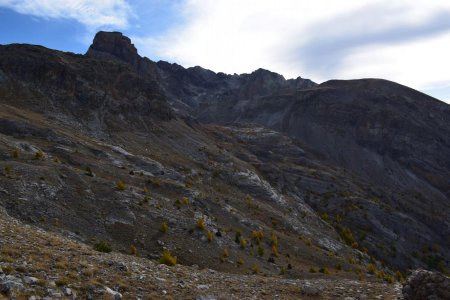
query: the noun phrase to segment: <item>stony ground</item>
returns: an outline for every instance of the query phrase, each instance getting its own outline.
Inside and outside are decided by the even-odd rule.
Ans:
[[[171,267],[143,258],[117,253],[103,253],[95,251],[86,245],[54,233],[50,233],[29,225],[25,225],[7,215],[5,211],[0,210],[0,287],[1,291],[0,299],[184,299],[399,299],[401,285],[384,283],[369,277],[362,281],[340,278],[336,275],[329,275],[306,280],[296,279],[286,279],[256,275],[241,275],[221,273],[210,269],[201,270],[197,267],[179,265]]]

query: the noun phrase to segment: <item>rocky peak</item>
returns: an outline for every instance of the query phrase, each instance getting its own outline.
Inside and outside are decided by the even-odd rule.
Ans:
[[[125,62],[130,64],[136,68],[141,58],[138,53],[136,48],[129,38],[125,36],[119,32],[107,32],[101,31],[96,34],[92,44],[89,48],[86,54],[91,57],[98,58],[109,58],[118,59]]]

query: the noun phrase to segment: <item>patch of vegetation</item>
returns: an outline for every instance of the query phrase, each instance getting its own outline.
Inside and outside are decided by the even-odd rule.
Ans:
[[[279,253],[278,252],[278,248],[274,245],[273,244],[271,248],[272,252],[272,256],[278,257]]]
[[[150,197],[147,195],[143,196],[145,197],[138,203],[141,207],[143,204],[148,204],[150,200]]]
[[[222,257],[225,258],[229,257],[229,250],[226,248],[224,248],[223,252]]]
[[[329,215],[325,212],[321,214],[320,217],[320,218],[326,222],[328,222],[330,220]]]
[[[211,231],[207,231],[206,236],[207,234],[207,240],[208,242],[212,242],[213,238],[213,233]]]
[[[323,267],[319,269],[319,272],[323,274],[330,274],[329,270],[325,267]]]
[[[196,224],[196,228],[200,230],[204,230],[206,227],[205,222],[203,218],[199,218],[198,220],[197,218]]]
[[[367,267],[367,272],[370,274],[375,274],[377,270],[375,265],[373,264],[369,264]]]
[[[255,264],[252,268],[252,274],[258,274],[259,273],[259,269],[258,265]]]
[[[241,236],[240,242],[240,244],[239,242],[241,248],[244,249],[246,247],[247,243],[246,239],[242,237]]]
[[[11,274],[14,270],[14,268],[10,266],[6,265],[1,267],[3,268],[2,269],[5,274]]]
[[[19,158],[20,154],[20,150],[19,149],[15,149],[11,152],[13,153],[11,154],[13,158]]]
[[[10,175],[12,171],[12,170],[11,166],[6,166],[5,165],[4,170],[5,175]]]
[[[353,235],[352,231],[348,228],[341,228],[343,229],[339,232],[341,237],[346,244],[350,246],[356,242],[353,236]]]
[[[271,238],[271,246],[279,247],[278,246],[278,238],[275,233],[272,233]]]
[[[164,223],[161,223],[160,228],[160,232],[164,233],[168,233],[167,232],[169,228],[167,223],[166,222],[162,222]]]
[[[236,263],[237,265],[237,267],[239,267],[243,265],[244,264],[244,260],[241,258],[239,258]]]
[[[191,188],[193,185],[193,180],[190,178],[186,178],[185,183],[185,187],[187,188]]]
[[[35,153],[35,155],[34,159],[37,160],[42,160],[44,158],[44,154],[43,151],[39,150]]]
[[[58,286],[66,286],[70,283],[70,279],[67,277],[61,277],[59,278],[55,281],[55,284]]]
[[[172,255],[170,251],[166,249],[167,250],[164,250],[161,257],[159,261],[162,265],[163,264],[170,266],[175,266],[177,262],[177,257]]]
[[[100,241],[94,245],[94,250],[101,252],[108,253],[112,251],[112,247],[111,246],[108,242],[104,241]]]
[[[152,178],[149,180],[152,185],[153,183],[153,186],[157,187],[161,187],[161,183],[160,179],[155,177],[156,178]]]
[[[116,188],[121,191],[124,191],[126,188],[126,183],[125,183],[121,180],[120,180],[116,182]]]
[[[242,236],[243,235],[242,231],[243,230],[237,229],[235,233],[235,241],[238,245],[239,244]]]
[[[257,247],[257,252],[258,256],[262,257],[264,254],[264,248],[260,246]]]
[[[317,272],[315,268],[311,267],[309,270],[310,273],[316,273]]]
[[[259,230],[260,231],[256,230],[255,230],[252,232],[252,236],[255,241],[257,245],[259,245],[263,238],[263,232]]]
[[[398,270],[395,273],[395,277],[397,280],[398,281],[402,283],[405,281],[405,278],[402,273]]]

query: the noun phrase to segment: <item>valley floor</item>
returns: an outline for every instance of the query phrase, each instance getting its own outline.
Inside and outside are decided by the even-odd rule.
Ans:
[[[148,259],[117,253],[101,253],[84,244],[54,233],[50,233],[29,225],[25,225],[9,216],[0,207],[0,299],[93,299],[259,299],[400,299],[400,284],[386,284],[369,277],[363,281],[340,278],[336,275],[320,275],[316,278],[304,279],[286,279],[256,275],[241,275],[221,273],[210,269],[199,270],[196,266],[181,266],[169,267]]]

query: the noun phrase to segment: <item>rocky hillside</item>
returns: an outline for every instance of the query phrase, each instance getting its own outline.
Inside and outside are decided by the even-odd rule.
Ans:
[[[260,275],[279,278],[277,283],[297,282],[288,298],[299,292],[297,280],[346,280],[354,285],[399,281],[412,269],[420,267],[449,272],[450,173],[450,107],[421,93],[391,82],[379,80],[331,81],[318,85],[306,79],[287,80],[275,73],[260,69],[250,74],[228,75],[196,67],[186,69],[178,65],[141,58],[128,38],[119,33],[99,32],[85,55],[66,53],[38,46],[17,44],[0,46],[0,205],[12,217],[57,236],[63,235],[84,250],[101,245],[123,254],[116,257],[149,265],[151,270],[166,250],[177,257],[177,264],[217,270],[217,280],[229,279],[237,281],[244,274],[250,288],[243,295],[251,295]],[[164,269],[163,277],[186,267]],[[209,271],[198,271],[204,282]],[[8,241],[1,239],[2,246],[13,242],[13,234]],[[74,291],[85,295],[75,283]],[[1,267],[9,262],[2,256]],[[133,283],[132,295],[138,295]],[[167,295],[184,295],[167,291]],[[216,297],[222,294],[212,288]],[[141,258],[128,257],[130,253]]]
[[[280,276],[274,277],[266,277],[259,274],[247,275],[236,275],[218,272],[211,269],[200,269],[196,266],[189,267],[178,265],[171,267],[138,257],[116,253],[103,254],[84,245],[56,234],[51,234],[32,226],[22,224],[1,211],[0,226],[1,239],[0,256],[2,263],[0,270],[0,292],[19,299],[37,299],[44,296],[54,299],[187,299],[275,299],[342,299],[348,297],[362,299],[396,299],[401,295],[400,284],[388,284],[369,277],[363,283],[337,275],[330,275],[325,278],[316,275],[306,279],[284,279]]]

